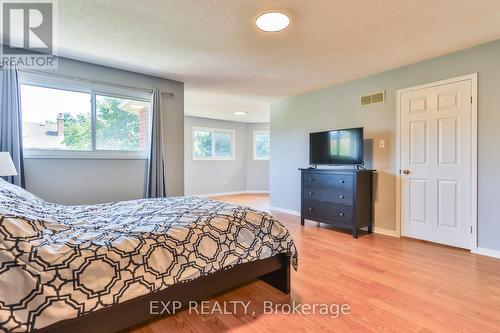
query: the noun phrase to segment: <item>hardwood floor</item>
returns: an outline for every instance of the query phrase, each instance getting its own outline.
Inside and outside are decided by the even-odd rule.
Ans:
[[[317,332],[500,332],[500,260],[472,254],[464,250],[404,238],[400,239],[376,234],[362,234],[359,239],[353,239],[349,232],[340,232],[327,226],[308,221],[301,228],[298,217],[273,211],[274,216],[287,226],[293,236],[299,252],[299,271],[292,273],[292,293],[285,295],[259,280],[219,296],[209,303],[239,300],[252,302],[250,308],[256,313],[244,314],[242,308],[234,314],[197,315],[186,310],[132,330],[136,333],[181,332]],[[263,314],[265,301],[271,301],[275,304],[309,303],[350,304],[350,314],[336,317],[319,314]],[[263,195],[239,195],[214,198],[219,200],[256,207],[263,210],[269,210],[268,197]]]

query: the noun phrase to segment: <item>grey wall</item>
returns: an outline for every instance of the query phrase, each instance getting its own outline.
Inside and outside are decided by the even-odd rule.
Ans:
[[[120,200],[136,199],[144,196],[146,170],[147,165],[146,160],[78,159],[26,159],[26,181],[27,189],[46,200],[66,204],[87,204]],[[183,147],[184,131],[184,83],[121,70],[68,59],[60,58],[58,73],[75,77],[148,89],[157,87],[165,91],[175,91],[175,97],[163,94],[162,103],[164,118],[167,191],[169,195],[184,195],[184,151]]]
[[[229,192],[242,191],[246,190],[246,124],[241,123],[186,116],[185,121],[184,139],[185,145],[185,189],[186,195],[205,194]],[[192,156],[192,126],[235,130],[236,142],[235,160],[221,161],[193,161]]]
[[[65,204],[87,204],[143,198],[144,193],[144,181],[146,174],[146,160],[115,160],[93,159],[25,159],[27,189],[47,201]]]
[[[401,68],[306,94],[277,101],[271,104],[271,147],[270,184],[271,206],[294,210],[300,210],[300,180],[297,168],[308,165],[308,133],[313,131],[355,126],[364,126],[368,140],[368,166],[379,170],[376,186],[375,215],[375,226],[395,230],[396,153],[395,148],[396,114],[396,93],[398,89],[477,72],[479,77],[478,88],[478,230],[479,247],[500,250],[500,220],[498,216],[498,191],[500,187],[498,141],[500,137],[500,104],[498,98],[500,91],[500,40],[487,44]],[[364,94],[382,90],[387,90],[387,103],[363,108],[359,106],[359,97]],[[378,149],[378,139],[386,139],[386,149]]]
[[[184,139],[185,145],[184,149],[185,161],[185,189],[186,195],[195,195],[234,192],[257,191],[268,191],[269,181],[269,161],[253,161],[253,140],[252,138],[254,129],[265,129],[269,127],[269,124],[254,124],[210,119],[198,117],[185,116],[184,125]],[[192,156],[192,127],[202,127],[235,130],[236,142],[235,160],[225,161],[193,161]]]

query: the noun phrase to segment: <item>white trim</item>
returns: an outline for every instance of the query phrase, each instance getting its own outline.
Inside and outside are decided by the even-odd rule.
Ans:
[[[407,92],[416,90],[420,90],[426,88],[434,87],[435,86],[464,81],[477,79],[477,73],[473,73],[469,74],[453,78],[436,81],[423,84],[406,88],[400,89],[397,90],[398,95],[399,94],[403,92]]]
[[[58,150],[48,150],[28,149],[24,149],[24,158],[27,159],[141,159],[145,160],[148,159],[148,155],[147,151],[106,151],[102,150],[90,151]]]
[[[396,115],[397,119],[396,138],[396,159],[397,163],[396,176],[396,235],[401,236],[402,215],[401,190],[401,177],[399,172],[401,168],[401,103],[401,93],[452,83],[464,81],[471,81],[471,97],[472,95],[470,128],[471,138],[470,144],[471,152],[470,178],[471,184],[470,220],[472,227],[472,234],[473,242],[470,247],[471,252],[476,252],[478,248],[477,229],[478,229],[477,208],[477,190],[477,134],[478,91],[478,74],[474,73],[463,76],[438,81],[416,86],[397,90],[397,106]]]
[[[396,96],[396,151],[396,235],[401,238],[401,222],[402,218],[401,199],[401,177],[400,173],[401,167],[401,124],[400,126],[401,118],[401,104],[400,106],[401,99],[400,97],[401,93],[398,89]]]
[[[63,76],[55,76],[50,73],[37,73],[20,70],[20,84],[23,84],[53,89],[73,91],[85,93],[103,95],[145,101],[151,101],[152,96],[152,92],[148,91],[139,91],[138,88],[128,87],[117,84],[105,83],[100,83],[77,78],[70,78]]]
[[[300,216],[300,211],[297,211],[283,208],[277,207],[270,207],[270,210],[273,211],[273,210],[279,212],[288,214],[296,216]]]
[[[486,249],[488,248],[482,247],[477,247],[472,253],[481,255],[500,259],[500,250]]]
[[[194,194],[190,196],[203,197],[222,196],[234,195],[245,194],[269,194],[269,191],[233,191],[231,192],[224,192],[214,193],[198,194]]]
[[[471,149],[471,190],[471,205],[470,209],[473,241],[471,251],[476,251],[478,247],[478,171],[477,167],[478,161],[478,146],[477,142],[478,136],[478,74],[471,74],[471,94],[472,98],[471,109]]]
[[[191,196],[202,197],[206,197],[219,196],[234,195],[243,194],[246,192],[244,191],[234,191],[232,192],[226,192],[212,193],[198,194],[194,194]]]
[[[473,253],[486,256],[492,257],[500,259],[500,250],[488,249],[489,248],[480,247],[475,248],[477,249],[470,251]]]
[[[268,134],[270,140],[270,131],[268,130],[254,130],[253,133],[253,159],[255,160],[264,161],[268,161],[270,160],[270,156],[266,158],[261,158],[257,157],[256,150],[256,135],[259,134]]]
[[[373,230],[374,233],[385,235],[393,237],[400,238],[400,236],[397,230],[393,230],[384,228],[377,227],[375,226]]]
[[[191,155],[192,161],[196,162],[215,161],[234,161],[236,158],[236,130],[232,129],[227,129],[211,128],[205,127],[193,126],[191,136]],[[213,133],[225,133],[231,135],[231,157],[194,157],[194,141],[195,143],[194,137],[196,131],[201,131]],[[212,140],[212,155],[215,151],[215,140]]]

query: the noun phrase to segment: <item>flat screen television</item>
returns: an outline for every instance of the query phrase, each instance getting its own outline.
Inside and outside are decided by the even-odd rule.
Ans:
[[[349,129],[342,129],[326,131],[322,132],[310,133],[310,138],[309,142],[310,148],[310,165],[363,165],[364,161],[363,157],[364,151],[364,147],[363,128],[351,128]]]

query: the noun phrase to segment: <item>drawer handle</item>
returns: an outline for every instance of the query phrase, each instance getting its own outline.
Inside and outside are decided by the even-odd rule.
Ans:
[[[344,195],[340,195],[339,197],[340,199],[344,199],[345,198]]]
[[[344,213],[340,212],[339,215],[340,216],[344,216]]]
[[[310,191],[308,194],[311,195],[315,194],[314,193]]]
[[[345,180],[342,179],[341,181],[340,179],[340,183],[345,183]]]
[[[311,207],[309,207],[308,210],[311,211],[314,209]]]

